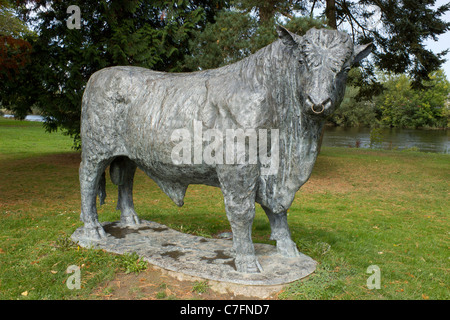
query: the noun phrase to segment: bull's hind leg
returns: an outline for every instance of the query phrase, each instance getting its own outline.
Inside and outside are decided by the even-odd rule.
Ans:
[[[96,205],[96,201],[99,183],[103,173],[107,165],[105,162],[102,163],[91,161],[87,159],[83,159],[80,165],[79,172],[81,199],[81,219],[84,223],[84,235],[86,239],[98,240],[106,236],[105,232],[99,222]]]
[[[256,183],[259,172],[257,166],[231,165],[225,165],[219,167],[217,171],[224,199],[226,212],[233,232],[233,245],[236,254],[235,261],[235,265],[238,272],[249,273],[258,273],[263,270],[256,257],[254,247],[251,236],[251,230],[255,212]]]
[[[262,206],[265,212],[269,219],[271,227],[271,240],[276,240],[277,244],[277,251],[282,255],[288,257],[295,257],[299,255],[299,253],[296,244],[292,241],[290,232],[289,227],[287,221],[287,212],[276,213],[272,212],[269,208]]]
[[[125,157],[118,157],[111,163],[110,172],[111,179],[114,184],[118,185],[118,197],[117,210],[121,210],[121,223],[130,226],[140,224],[140,221],[134,209],[133,196],[132,196],[134,176],[137,167],[133,161]]]

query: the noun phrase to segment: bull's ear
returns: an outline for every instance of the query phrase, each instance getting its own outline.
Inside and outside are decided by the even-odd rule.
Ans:
[[[373,45],[372,43],[368,43],[370,44],[362,45],[358,45],[354,50],[354,58],[352,62],[353,65],[355,65],[363,59],[367,57],[370,53],[372,51]]]
[[[293,48],[297,46],[297,44],[292,33],[283,27],[278,25],[277,24],[276,30],[280,39],[282,40],[283,44],[287,46],[288,47]]]

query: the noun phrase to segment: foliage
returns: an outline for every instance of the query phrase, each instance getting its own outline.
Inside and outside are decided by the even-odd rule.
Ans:
[[[406,128],[450,128],[450,110],[449,106],[450,96],[450,83],[441,69],[430,74],[430,80],[422,82],[422,88],[418,89],[413,87],[411,78],[404,74],[399,75],[379,73],[378,77],[383,88],[381,93],[371,98],[360,97],[361,88],[351,83],[347,85],[345,96],[340,106],[328,121],[334,125],[351,127],[358,126],[372,127],[383,126]],[[354,78],[358,77],[358,69],[351,69],[350,76]]]
[[[450,83],[441,69],[430,76],[431,81],[423,81],[422,89],[414,90],[411,86],[412,80],[404,74],[400,75],[387,75],[384,84],[386,89],[380,99],[381,123],[388,126],[395,127],[410,127],[414,128],[423,127],[447,127],[450,120],[449,115],[447,101],[450,94]]]
[[[277,36],[275,29],[275,25],[283,25],[291,31],[299,35],[304,35],[311,27],[322,28],[326,27],[325,21],[321,19],[315,19],[311,17],[295,17],[290,14],[296,6],[298,1],[294,3],[276,0],[260,2],[251,0],[233,2],[234,6],[228,10],[224,10],[218,13],[214,22],[208,24],[204,30],[198,30],[190,42],[190,55],[185,57],[185,62],[188,69],[201,70],[220,67],[240,60],[276,40]],[[285,21],[279,17],[279,12],[289,16],[289,20]],[[269,2],[273,3],[272,7]]]
[[[239,12],[225,11],[219,13],[216,18],[216,22],[212,24],[208,24],[205,30],[198,30],[190,43],[191,55],[186,56],[185,61],[186,68],[200,70],[216,68],[237,61],[254,52],[255,48],[252,48],[249,44],[252,34],[251,29],[255,29],[255,24],[249,14],[242,14]]]
[[[33,32],[29,30],[25,23],[14,14],[10,1],[4,0],[0,0],[0,80],[11,79],[30,61],[31,45],[28,41],[24,40],[24,37],[29,36],[34,36]]]
[[[83,90],[90,76],[99,69],[116,65],[130,65],[174,72],[213,68],[239,60],[276,39],[275,25],[282,24],[292,31],[301,34],[311,27],[327,27],[350,31],[356,44],[372,42],[376,45],[371,60],[363,63],[361,71],[349,79],[351,85],[359,89],[356,97],[351,89],[346,106],[354,100],[380,93],[382,88],[375,74],[375,67],[382,71],[409,74],[412,87],[424,89],[431,73],[441,66],[444,53],[435,54],[424,48],[424,40],[433,39],[449,30],[450,24],[441,18],[450,8],[450,3],[433,10],[434,1],[384,0],[270,0],[266,1],[246,0],[100,0],[96,2],[81,0],[70,1],[70,5],[77,5],[81,10],[81,29],[70,29],[66,26],[68,2],[56,0],[0,0],[0,30],[7,30],[9,38],[0,38],[0,103],[20,118],[25,116],[35,106],[46,118],[46,130],[51,131],[61,129],[79,144],[80,109]],[[441,125],[448,117],[448,109],[441,109],[442,116],[438,115],[433,95],[429,104],[421,103],[421,115],[411,120],[386,111],[385,118],[395,125],[430,126],[436,119]],[[339,122],[366,124],[372,116],[374,106],[370,105],[362,120],[355,120],[351,110],[343,109]],[[26,31],[26,25],[33,26],[34,32]],[[356,110],[363,110],[363,104],[358,104]]]
[[[31,51],[31,46],[29,42],[21,39],[16,39],[10,36],[4,36],[0,35],[0,79],[13,79],[13,76],[17,73],[28,63],[29,63]]]
[[[340,106],[328,121],[338,126],[353,127],[363,126],[364,127],[369,127],[376,126],[378,122],[376,116],[375,103],[371,100],[358,100],[357,97],[359,93],[359,88],[347,85],[343,101]]]
[[[356,0],[352,1],[340,0],[327,0],[327,5],[325,11],[329,25],[335,25],[337,29],[345,24],[349,25],[354,40],[360,43],[367,43],[372,42],[375,46],[373,52],[374,64],[364,64],[366,76],[362,78],[361,86],[365,87],[365,91],[369,92],[370,82],[376,82],[373,66],[383,71],[388,71],[396,73],[408,73],[412,79],[412,85],[416,88],[421,88],[423,79],[427,79],[430,73],[437,70],[443,62],[443,58],[448,50],[435,54],[425,47],[424,40],[432,38],[436,40],[438,35],[442,34],[449,30],[450,23],[442,19],[443,15],[450,10],[450,3],[441,6],[436,9],[432,8],[434,1],[387,0]],[[373,92],[377,92],[379,88],[375,86]],[[330,8],[335,7],[334,12]]]
[[[370,148],[381,148],[384,137],[383,132],[381,128],[373,128],[370,133]]]
[[[69,250],[74,248],[78,248],[78,242],[74,242],[68,235],[61,235],[56,239],[55,243],[55,247],[61,250]]]
[[[13,1],[9,0],[0,0],[0,35],[5,36],[10,36],[16,38],[22,38],[26,35],[30,35],[34,34],[28,27],[25,22],[18,17],[15,13],[13,7]]]
[[[97,70],[114,65],[133,65],[167,71],[179,70],[179,62],[186,53],[187,44],[191,33],[205,22],[205,9],[199,6],[192,6],[189,1],[145,1],[141,0],[127,1],[100,1],[74,0],[69,4],[80,6],[82,22],[80,29],[69,29],[65,24],[69,16],[66,12],[68,6],[66,2],[58,1],[22,1],[29,4],[27,8],[23,8],[23,15],[36,26],[38,37],[30,41],[33,47],[30,63],[13,80],[3,79],[5,85],[1,90],[1,104],[10,109],[19,117],[24,117],[30,110],[31,106],[37,106],[46,118],[46,127],[50,132],[61,128],[79,143],[80,112],[83,90],[90,76]]]
[[[120,256],[121,266],[125,269],[125,273],[130,273],[134,272],[136,274],[147,269],[147,262],[143,260],[138,256],[136,252],[134,252],[130,254],[126,253]]]
[[[195,281],[194,286],[193,284],[192,292],[201,293],[199,294],[207,292],[210,287],[208,283],[208,281]]]

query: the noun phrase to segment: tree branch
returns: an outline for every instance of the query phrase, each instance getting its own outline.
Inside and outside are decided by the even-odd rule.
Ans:
[[[326,0],[326,2],[325,15],[328,21],[328,26],[334,29],[337,29],[336,22],[336,6],[335,8],[336,1],[334,0]]]
[[[317,0],[314,0],[312,6],[310,13],[310,18],[314,17],[313,16],[313,11],[315,7],[316,1]]]
[[[377,0],[373,0],[380,9],[382,12],[386,13],[386,8],[385,10],[383,3],[382,5],[381,1]]]
[[[280,14],[281,14],[289,18],[289,19],[293,19],[294,17],[294,16],[286,12],[280,12]]]
[[[342,0],[344,1],[341,3],[337,1],[335,2],[338,4],[347,12],[347,16],[349,17],[349,21],[351,24],[353,29],[353,28],[352,20],[356,23],[356,25],[360,27],[363,33],[364,37],[366,37],[366,31],[370,32],[370,30],[369,30],[360,24],[357,20],[352,14],[346,2],[346,0]],[[353,32],[353,30],[351,31]]]

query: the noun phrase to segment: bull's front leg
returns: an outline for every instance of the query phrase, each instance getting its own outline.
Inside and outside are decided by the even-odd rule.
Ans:
[[[268,216],[271,227],[271,240],[276,240],[277,244],[277,251],[282,255],[286,257],[295,257],[300,256],[296,245],[292,240],[289,228],[287,221],[287,210],[280,213],[275,213],[270,209],[266,207],[262,206],[267,216]]]
[[[224,197],[225,208],[233,233],[233,246],[235,250],[235,265],[238,272],[249,273],[258,273],[263,270],[256,257],[251,235],[252,224],[255,214],[255,201],[257,185],[257,179],[259,172],[258,168],[253,165],[223,165],[218,168],[218,175]]]

